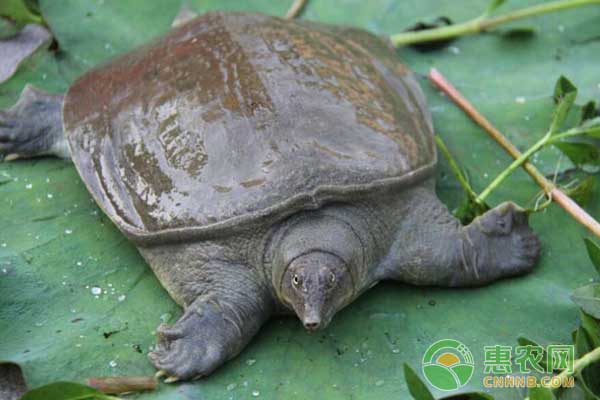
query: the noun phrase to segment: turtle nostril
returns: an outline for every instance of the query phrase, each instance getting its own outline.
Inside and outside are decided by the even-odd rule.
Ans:
[[[311,330],[316,330],[319,328],[320,324],[319,322],[306,322],[304,325],[306,329]]]

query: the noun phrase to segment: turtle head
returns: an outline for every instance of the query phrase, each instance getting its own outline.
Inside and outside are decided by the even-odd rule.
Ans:
[[[283,277],[281,287],[281,295],[297,314],[306,329],[312,331],[326,327],[337,310],[343,307],[345,302],[351,295],[353,291],[352,279],[344,261],[335,255],[326,252],[314,251],[296,258],[289,265]]]
[[[357,235],[357,230],[353,229],[350,224],[334,216],[321,214],[317,211],[304,211],[301,215],[285,224],[279,231],[278,237],[273,244],[274,257],[272,261],[273,277],[273,284],[280,301],[290,309],[294,311],[307,329],[312,331],[326,327],[336,312],[351,302],[357,294],[357,282],[363,274],[359,272],[364,266],[362,242]]]

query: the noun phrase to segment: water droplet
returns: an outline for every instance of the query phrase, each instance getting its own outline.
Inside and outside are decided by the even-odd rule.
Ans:
[[[385,383],[384,380],[379,380],[375,382],[375,386],[379,386],[378,387],[383,385]]]
[[[526,98],[521,96],[517,97],[516,96],[515,101],[516,103],[523,104],[526,102]]]
[[[562,25],[558,25],[557,30],[558,28],[558,31],[562,33],[563,32],[565,31],[565,27]]]
[[[48,193],[47,196],[48,199],[52,199],[53,198],[53,194]]]
[[[231,384],[227,385],[227,391],[231,391],[235,389],[237,386],[237,384],[235,383],[229,383]]]
[[[73,231],[69,229],[66,229],[65,231],[65,235],[66,234],[68,235],[73,233]]]
[[[457,47],[455,46],[451,46],[448,49],[452,54],[456,55],[460,54],[461,50]]]
[[[7,247],[7,243],[3,243],[2,242],[1,247]]]
[[[118,301],[121,302],[125,300],[126,299],[126,295],[123,294],[123,295],[118,296]]]
[[[82,266],[83,265],[81,261],[77,261],[79,262],[76,262],[77,267],[78,266]]]
[[[115,360],[111,360],[109,363],[109,365],[112,369],[113,368],[117,366],[117,362]]]
[[[397,354],[400,353],[400,349],[396,348],[393,348],[392,350],[392,354],[393,353]]]
[[[254,359],[248,359],[246,362],[247,365],[250,366],[254,365],[256,362],[256,360]]]
[[[25,188],[30,190],[31,188],[32,190],[33,185],[30,183],[26,185]]]
[[[166,323],[170,320],[172,316],[171,315],[170,313],[165,313],[160,316],[160,318],[161,322]]]
[[[260,393],[258,390],[254,390],[253,392],[252,390],[252,396],[257,397],[261,394]]]
[[[92,287],[91,289],[91,293],[96,296],[101,294],[102,293],[102,289],[99,287]]]

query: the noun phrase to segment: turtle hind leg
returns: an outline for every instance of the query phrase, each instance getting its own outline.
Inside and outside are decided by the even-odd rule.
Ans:
[[[4,157],[8,160],[19,158],[27,158],[50,155],[70,160],[70,152],[63,133],[61,112],[64,95],[47,93],[27,84],[17,103],[8,110],[0,110],[0,158]]]
[[[433,189],[423,187],[414,190],[407,202],[407,210],[401,217],[395,240],[387,257],[381,265],[379,274],[382,279],[393,279],[418,285],[426,285],[455,287],[484,285],[498,279],[523,274],[532,270],[539,256],[540,244],[535,234],[528,225],[528,219],[525,211],[512,203],[504,203],[480,216],[467,226],[462,226],[436,197]]]

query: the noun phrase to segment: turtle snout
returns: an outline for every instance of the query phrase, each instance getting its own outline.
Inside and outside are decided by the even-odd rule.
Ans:
[[[314,331],[318,330],[321,326],[321,320],[320,316],[316,313],[312,313],[304,317],[303,322],[304,327],[309,331]]]

